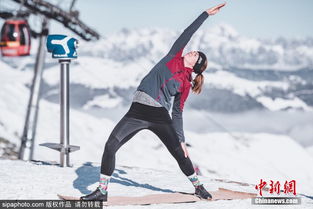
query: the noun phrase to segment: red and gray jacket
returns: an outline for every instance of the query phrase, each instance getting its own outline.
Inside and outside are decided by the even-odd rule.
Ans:
[[[153,98],[169,111],[171,107],[171,98],[173,95],[174,101],[172,111],[172,122],[180,141],[184,143],[185,139],[183,129],[183,123],[182,114],[185,102],[189,94],[192,79],[191,74],[193,70],[184,66],[182,54],[184,48],[187,44],[192,36],[207,18],[209,13],[204,12],[189,26],[188,26],[175,42],[167,55],[160,60],[143,79],[136,90],[144,92]]]

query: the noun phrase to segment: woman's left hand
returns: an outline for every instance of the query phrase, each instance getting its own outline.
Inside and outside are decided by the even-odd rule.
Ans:
[[[226,2],[223,3],[218,5],[207,10],[205,11],[210,15],[214,15],[218,12],[219,12],[220,9],[226,5]]]
[[[183,142],[181,142],[181,146],[184,152],[185,158],[189,157],[189,154],[185,143]]]

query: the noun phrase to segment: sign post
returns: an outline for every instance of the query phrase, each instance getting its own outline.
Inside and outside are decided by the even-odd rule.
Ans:
[[[66,166],[70,168],[70,159],[69,154],[80,149],[80,146],[70,145],[69,122],[69,72],[71,59],[77,59],[77,54],[76,50],[79,42],[75,39],[64,35],[49,35],[47,39],[47,48],[48,52],[52,53],[52,58],[59,60],[60,66],[60,143],[44,143],[39,145],[44,146],[56,150],[60,152],[60,166],[63,167],[65,166],[65,159],[66,161]]]

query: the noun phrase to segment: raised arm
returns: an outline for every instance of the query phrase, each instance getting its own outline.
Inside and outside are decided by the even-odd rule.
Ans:
[[[168,54],[175,56],[178,52],[182,52],[182,50],[187,44],[192,36],[198,29],[207,18],[210,15],[215,15],[222,7],[226,5],[226,3],[224,3],[219,5],[218,5],[209,9],[205,11],[197,18],[193,21],[191,25],[189,25],[174,43]]]
[[[214,15],[218,12],[219,12],[220,9],[226,5],[226,2],[223,3],[218,5],[214,7],[207,9],[206,12],[210,15]]]

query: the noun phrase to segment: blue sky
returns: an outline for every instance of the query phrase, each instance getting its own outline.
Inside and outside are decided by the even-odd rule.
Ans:
[[[219,0],[131,0],[77,0],[76,8],[80,10],[80,17],[82,20],[102,34],[106,35],[124,28],[135,28],[155,26],[169,28],[175,30],[182,30],[192,22],[202,11],[224,1]],[[291,38],[304,38],[309,36],[313,37],[313,0],[226,0],[227,4],[218,14],[210,18],[206,21],[202,27],[210,27],[222,23],[226,23],[232,26],[241,34],[248,37],[269,38],[276,38],[280,36]],[[58,24],[53,23],[51,32],[63,32],[63,28]],[[64,0],[55,0],[64,6]]]
[[[154,26],[171,28],[177,30],[183,30],[199,14],[204,10],[225,1],[217,0],[159,0],[155,1],[149,0],[87,0],[78,0],[76,7],[81,9],[81,18],[89,23],[103,34],[111,33],[125,27],[134,28],[150,26]],[[313,0],[226,0],[227,4],[219,13],[208,20],[203,27],[209,27],[216,24],[225,23],[232,25],[240,34],[251,37],[270,38],[275,38],[280,36],[291,37],[301,37],[313,36]]]

